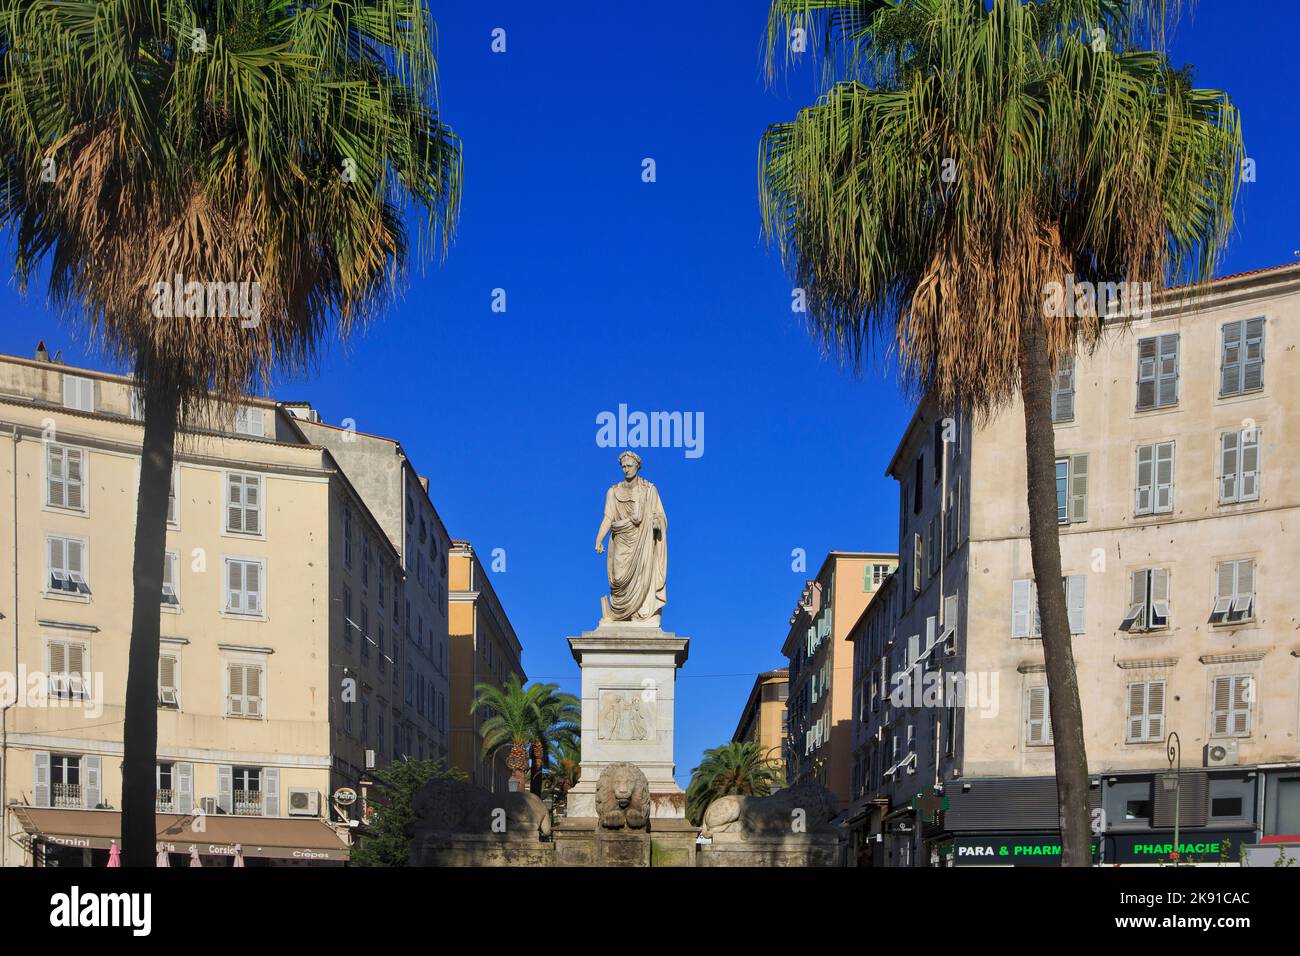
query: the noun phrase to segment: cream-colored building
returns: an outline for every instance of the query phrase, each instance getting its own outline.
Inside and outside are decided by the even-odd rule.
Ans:
[[[781,668],[762,673],[757,676],[746,703],[732,740],[738,743],[752,742],[758,744],[765,759],[783,772],[784,765],[783,758],[784,743],[787,735],[786,716],[786,702],[789,690],[788,669]]]
[[[451,765],[469,775],[470,782],[496,792],[509,790],[511,775],[505,764],[506,754],[500,751],[492,759],[485,756],[482,749],[481,726],[487,715],[473,706],[475,686],[481,683],[502,687],[512,673],[524,684],[526,677],[521,662],[522,648],[488,575],[472,545],[464,541],[452,541],[450,564],[450,630],[452,683],[450,729]]]
[[[184,429],[179,433],[167,534],[168,559],[160,607],[162,636],[158,696],[158,798],[160,837],[176,853],[197,845],[208,863],[231,857],[238,842],[249,863],[346,861],[348,828],[328,806],[335,789],[359,785],[371,749],[380,768],[394,756],[417,754],[419,727],[432,744],[431,721],[417,720],[407,688],[402,559],[331,451],[306,441],[295,418],[273,401],[248,398],[223,430]],[[118,830],[125,689],[131,624],[134,521],[143,426],[129,378],[5,356],[0,359],[0,457],[1,623],[0,662],[19,692],[4,712],[0,777],[5,865],[97,863]],[[388,620],[395,622],[386,641],[378,636]]]
[[[852,738],[853,647],[848,641],[849,632],[876,590],[882,585],[897,564],[897,555],[887,553],[830,551],[815,577],[807,582],[790,619],[790,628],[781,650],[788,662],[787,732],[784,759],[788,784],[815,782],[830,788],[845,810],[851,799],[850,781]]]
[[[1168,734],[1176,733],[1181,746],[1180,836],[1235,860],[1245,843],[1300,833],[1300,592],[1294,585],[1300,501],[1300,266],[1227,277],[1165,298],[1059,373],[1053,390],[1061,553],[1083,712],[1100,860],[1119,863],[1154,862],[1172,837],[1176,790],[1163,787]],[[1051,855],[1056,817],[1050,713],[1028,536],[1023,412],[1018,402],[978,428],[963,419],[945,435],[945,416],[927,404],[916,413],[888,469],[900,483],[900,571],[890,619],[865,630],[857,741],[861,770],[854,793],[882,807],[866,833],[883,835],[878,862],[909,864],[967,863]],[[896,687],[961,674],[965,693],[888,699]],[[917,819],[913,799],[947,807],[938,818]]]

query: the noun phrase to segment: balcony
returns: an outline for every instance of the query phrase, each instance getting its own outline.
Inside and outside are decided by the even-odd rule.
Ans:
[[[70,809],[78,809],[83,807],[81,784],[54,782],[51,788],[51,806],[55,808]]]
[[[263,803],[261,791],[256,790],[236,790],[233,794],[233,815],[252,816],[261,816],[263,812]]]

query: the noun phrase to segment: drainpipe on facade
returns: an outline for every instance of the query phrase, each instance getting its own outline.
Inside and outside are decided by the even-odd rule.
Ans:
[[[6,705],[0,713],[0,868],[7,866],[9,838],[9,815],[7,793],[8,750],[7,743],[7,724],[8,712],[17,702],[17,676],[19,668],[18,622],[19,582],[18,561],[18,519],[17,448],[21,438],[16,423],[12,429],[13,509],[13,651],[15,690],[14,700]]]

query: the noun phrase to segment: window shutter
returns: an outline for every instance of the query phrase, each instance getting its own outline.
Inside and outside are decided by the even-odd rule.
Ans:
[[[1154,407],[1156,402],[1157,352],[1157,340],[1153,338],[1145,338],[1138,341],[1137,407],[1140,410]]]
[[[1052,418],[1054,422],[1064,422],[1074,420],[1074,381],[1075,364],[1074,355],[1063,357],[1054,377],[1052,401]]]
[[[49,675],[62,675],[67,673],[67,657],[66,653],[67,647],[66,643],[61,641],[51,641],[47,646],[48,670]]]
[[[233,532],[240,532],[244,531],[243,522],[243,512],[242,483],[238,475],[227,475],[227,530]]]
[[[1149,570],[1150,578],[1150,619],[1149,626],[1154,628],[1167,626],[1169,619],[1169,569],[1158,568]]]
[[[246,710],[248,716],[255,717],[262,717],[262,690],[261,686],[262,672],[261,667],[246,666],[244,670],[245,680]]]
[[[1153,498],[1154,457],[1154,445],[1138,446],[1137,453],[1136,496],[1135,513],[1139,515],[1151,513]]]
[[[1240,620],[1253,616],[1253,609],[1255,589],[1255,572],[1253,559],[1235,561],[1236,571],[1236,580],[1232,612],[1229,617],[1230,620]]]
[[[261,504],[260,500],[261,482],[260,477],[247,476],[243,479],[244,495],[244,530],[249,533],[254,534],[260,533],[260,522]]]
[[[1030,595],[1030,582],[1027,578],[1013,581],[1011,625],[1011,637],[1016,638],[1027,637],[1029,633],[1028,628],[1029,601]]]
[[[81,758],[81,769],[83,800],[83,806],[88,809],[95,809],[101,802],[101,757],[97,755],[86,755]]]
[[[1174,481],[1174,442],[1164,442],[1155,445],[1155,485],[1154,512],[1159,513],[1167,513],[1173,511]]]
[[[1133,741],[1139,741],[1145,738],[1145,723],[1146,685],[1140,681],[1129,684],[1128,707],[1128,740]]]
[[[1260,448],[1260,434],[1258,428],[1249,428],[1240,432],[1240,460],[1239,501],[1257,501],[1259,496],[1258,479]]]
[[[1070,457],[1069,474],[1069,492],[1070,502],[1069,519],[1071,523],[1086,522],[1088,514],[1088,454],[1077,454]]]
[[[1221,440],[1220,491],[1220,501],[1225,503],[1238,501],[1237,480],[1240,459],[1239,455],[1240,433],[1236,430],[1222,433]]]
[[[243,589],[243,567],[239,561],[227,560],[228,592],[227,610],[237,612],[244,610]]]
[[[1161,407],[1178,403],[1179,337],[1177,333],[1160,336],[1159,345],[1160,350],[1157,395],[1157,404]]]
[[[233,716],[244,716],[244,669],[242,665],[230,664],[227,667],[228,697],[228,713]]]
[[[1264,340],[1265,321],[1262,317],[1246,321],[1245,340],[1245,349],[1242,378],[1242,391],[1253,391],[1263,387]]]
[[[66,507],[65,486],[65,451],[62,447],[51,444],[47,446],[47,497],[50,505],[58,507]]]
[[[1230,731],[1233,735],[1249,734],[1250,703],[1252,678],[1248,676],[1239,676],[1232,678],[1232,701]]]
[[[271,817],[280,816],[280,768],[263,768],[263,815]]]
[[[35,752],[33,756],[34,768],[33,791],[33,805],[40,807],[49,807],[51,803],[50,770],[50,752]]]
[[[1031,745],[1042,745],[1047,743],[1051,740],[1048,712],[1048,689],[1044,686],[1030,688],[1028,692],[1028,702],[1027,729],[1026,742]]]
[[[1165,735],[1164,726],[1165,688],[1165,681],[1152,681],[1147,683],[1147,719],[1146,738],[1153,740],[1163,740]]]
[[[244,566],[244,609],[249,612],[260,613],[262,609],[261,576],[261,566],[254,562],[246,562]]]
[[[1213,707],[1212,736],[1227,736],[1229,729],[1229,714],[1233,679],[1229,677],[1215,677],[1213,685]]]
[[[193,790],[193,764],[188,762],[173,764],[174,779],[173,783],[175,792],[174,805],[176,813],[185,815],[189,814],[196,808]]]
[[[1221,371],[1221,395],[1237,394],[1241,389],[1242,357],[1241,353],[1242,347],[1243,321],[1233,321],[1225,324],[1222,328]]]
[[[233,767],[229,765],[220,765],[216,768],[218,772],[217,797],[217,806],[222,812],[229,814],[233,812]]]
[[[1130,573],[1130,604],[1119,629],[1123,631],[1130,631],[1135,628],[1139,630],[1143,629],[1145,625],[1146,594],[1148,575],[1148,571],[1144,569]]]
[[[82,644],[69,642],[67,646],[67,659],[69,683],[73,696],[88,696],[87,677],[87,670],[85,658],[86,647]]]
[[[168,524],[176,524],[178,520],[177,515],[177,499],[179,467],[174,462],[170,479],[168,503],[167,520]]]
[[[1087,580],[1085,575],[1073,575],[1066,578],[1066,590],[1069,625],[1071,634],[1085,634],[1086,608],[1086,588]]]
[[[166,654],[159,657],[159,694],[160,702],[175,706],[176,700],[176,673],[177,659],[175,655]]]

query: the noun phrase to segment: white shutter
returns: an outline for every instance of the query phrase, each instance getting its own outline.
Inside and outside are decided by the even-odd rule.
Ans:
[[[81,758],[81,770],[83,801],[83,807],[87,809],[95,809],[101,802],[101,757],[97,755],[86,755]]]
[[[243,511],[242,482],[239,475],[228,474],[226,483],[227,489],[227,532],[240,532],[244,531],[243,522]]]
[[[1011,636],[1014,638],[1029,637],[1030,588],[1031,582],[1027,579],[1020,579],[1013,582],[1011,621]]]
[[[1161,407],[1176,404],[1178,399],[1179,355],[1179,334],[1173,333],[1160,336],[1157,391],[1157,405]]]
[[[1157,360],[1158,354],[1157,339],[1153,337],[1139,340],[1138,345],[1137,404],[1137,410],[1153,408],[1156,403]]]
[[[65,467],[65,483],[66,507],[75,510],[83,510],[83,470],[84,452],[80,449],[64,449]]]
[[[1253,678],[1249,676],[1237,676],[1232,679],[1231,717],[1229,731],[1232,735],[1245,735],[1250,733],[1250,704],[1251,703]]]
[[[1254,501],[1259,499],[1259,487],[1258,482],[1260,447],[1260,436],[1258,428],[1248,428],[1240,432],[1240,456],[1239,501]]]
[[[188,762],[179,762],[173,765],[174,807],[176,813],[187,815],[193,812],[195,808],[193,785],[193,764]]]
[[[46,461],[47,493],[47,503],[52,506],[59,507],[66,507],[65,472],[65,448],[50,443],[47,447]]]
[[[33,752],[33,759],[34,770],[33,775],[33,804],[38,807],[49,807],[51,803],[50,770],[51,756],[49,752]]]
[[[228,592],[227,605],[227,610],[233,612],[242,612],[244,608],[243,564],[237,560],[226,559],[227,571],[227,588]]]
[[[1075,378],[1075,356],[1069,355],[1062,358],[1053,379],[1052,408],[1052,421],[1057,422],[1065,422],[1073,420],[1075,412],[1074,406],[1075,396],[1074,382]]]
[[[1026,743],[1030,745],[1045,745],[1051,741],[1048,689],[1045,685],[1028,689]]]
[[[1240,442],[1240,433],[1235,430],[1221,434],[1220,488],[1220,501],[1225,503],[1238,501],[1238,479],[1240,456],[1239,446]]]
[[[279,768],[264,768],[262,775],[263,815],[271,817],[280,816],[280,773]]]
[[[244,716],[244,669],[242,665],[234,664],[227,664],[227,713],[232,716]]]
[[[233,765],[218,765],[218,782],[217,805],[220,810],[227,814],[233,813]]]
[[[244,562],[244,590],[245,610],[251,613],[261,613],[263,605],[262,594],[262,565],[257,562]]]
[[[1253,391],[1263,387],[1264,344],[1265,320],[1263,317],[1246,320],[1245,341],[1245,351],[1242,376],[1242,391]]]
[[[1155,445],[1155,482],[1154,513],[1167,513],[1173,511],[1174,489],[1174,442],[1163,442]]]
[[[1088,514],[1088,454],[1078,454],[1070,457],[1069,464],[1069,519],[1070,523],[1086,522]]]
[[[1221,380],[1220,395],[1224,396],[1238,393],[1241,389],[1242,353],[1244,325],[1242,321],[1227,322],[1222,328],[1221,367]]]
[[[1150,740],[1163,740],[1165,735],[1164,727],[1165,693],[1166,685],[1165,681],[1151,681],[1146,684],[1147,689],[1146,712],[1146,737]]]
[[[1145,720],[1146,706],[1146,685],[1141,682],[1135,682],[1128,685],[1128,740],[1132,742],[1141,741],[1145,739],[1146,724]]]
[[[1071,634],[1085,634],[1086,608],[1086,587],[1087,581],[1085,575],[1073,575],[1066,578],[1066,591],[1069,625]]]
[[[1154,486],[1154,445],[1138,446],[1137,455],[1136,490],[1135,513],[1139,515],[1149,514],[1152,509]]]
[[[1162,628],[1167,626],[1169,621],[1169,571],[1163,567],[1149,570],[1150,580],[1150,613],[1149,627],[1154,628]]]

